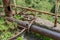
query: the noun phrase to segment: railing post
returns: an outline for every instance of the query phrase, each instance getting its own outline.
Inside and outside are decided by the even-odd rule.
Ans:
[[[56,0],[56,4],[55,11],[55,18],[54,27],[57,27],[57,23],[58,13],[58,1],[60,0]]]
[[[12,17],[13,16],[12,13],[10,2],[10,0],[2,0],[5,13],[6,16],[8,17]]]
[[[17,9],[16,4],[17,0],[14,0],[14,2],[15,12],[17,15]]]

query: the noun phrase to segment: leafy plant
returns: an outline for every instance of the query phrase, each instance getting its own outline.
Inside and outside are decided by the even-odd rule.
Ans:
[[[19,19],[21,19],[21,16],[19,15],[14,15],[14,18]]]
[[[13,35],[9,32],[4,33],[6,32],[2,33],[2,35],[1,33],[0,40],[8,40],[8,38],[9,38]]]
[[[22,37],[17,37],[17,39],[15,40],[23,40]]]

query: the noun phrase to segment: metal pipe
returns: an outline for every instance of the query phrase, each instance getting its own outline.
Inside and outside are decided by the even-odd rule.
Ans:
[[[46,29],[36,25],[32,25],[30,29],[31,31],[36,32],[40,34],[45,36],[50,37],[53,39],[60,40],[60,33],[53,31],[52,31],[48,29]],[[17,20],[13,18],[6,17],[5,19],[11,22],[15,22],[20,25],[24,27],[28,28],[29,22],[18,20]]]

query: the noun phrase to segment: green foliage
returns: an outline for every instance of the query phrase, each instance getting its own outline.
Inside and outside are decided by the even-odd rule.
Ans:
[[[24,7],[24,6],[31,7],[38,10],[50,12],[54,13],[55,11],[55,0],[17,0],[17,5],[20,5]],[[2,18],[4,17],[0,18],[0,31],[4,30],[8,30],[9,26],[10,28],[14,28],[17,27],[17,24],[13,22],[13,23],[8,22],[10,23],[7,25],[4,24],[4,18]],[[0,40],[7,40],[10,36],[11,38],[12,33],[11,35],[11,32],[4,32],[0,34]],[[44,19],[46,19],[50,21],[53,21],[53,17],[48,15],[42,14],[40,15],[39,13],[38,16]],[[44,40],[53,40],[49,38],[38,34],[32,34],[34,35],[39,39],[40,38]],[[20,15],[16,15],[13,17],[20,20],[21,18],[21,16]],[[17,37],[17,39],[15,40],[22,40],[22,38],[21,37]],[[59,11],[58,11],[60,15],[60,1],[59,3]],[[0,8],[0,12],[3,12],[3,10],[4,9]],[[60,23],[60,17],[58,20],[58,23]],[[0,0],[0,4],[2,4],[2,0]],[[13,0],[10,0],[12,4],[13,4]],[[31,14],[31,12],[26,12],[29,13]],[[14,8],[13,7],[13,9],[14,9]]]
[[[7,30],[8,28],[4,25],[0,25],[0,31]]]
[[[13,4],[14,3],[13,0],[11,0],[9,1]]]
[[[46,11],[50,12],[50,11],[52,7],[52,5],[48,2],[42,1],[38,4],[37,5],[37,9],[38,9],[42,11]]]
[[[22,0],[17,0],[17,5],[26,6],[26,3]]]
[[[2,4],[2,0],[0,0],[0,4]]]
[[[60,24],[60,19],[59,17],[57,22]]]
[[[43,0],[42,1],[38,0],[31,0],[31,1],[30,5],[26,5],[26,4],[24,5],[29,6],[35,9],[41,10],[42,11],[46,11],[50,12],[50,11],[53,6],[52,4],[48,2],[48,0],[43,1]],[[26,3],[26,2],[25,1],[25,3]]]
[[[4,18],[2,16],[0,19],[0,24],[3,24],[4,22]]]
[[[23,40],[22,37],[17,37],[17,39],[15,40]]]
[[[43,19],[45,19],[53,22],[54,21],[52,16],[42,14],[41,17]]]
[[[54,4],[56,0],[49,0],[49,2]]]
[[[55,13],[55,5],[54,5],[51,10],[52,13]]]
[[[17,19],[21,19],[21,16],[19,15],[14,15],[14,18]]]
[[[3,17],[1,18],[0,19],[0,31],[7,30],[8,28],[5,24],[4,26],[4,21]]]
[[[25,0],[25,3],[29,5],[31,2],[31,0]]]
[[[59,4],[59,8],[58,12],[60,15],[60,2]]]
[[[9,32],[5,32],[1,34],[0,39],[1,40],[9,40],[7,39],[13,35]]]

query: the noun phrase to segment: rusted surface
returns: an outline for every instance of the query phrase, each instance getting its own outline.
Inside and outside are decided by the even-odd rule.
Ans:
[[[51,15],[52,16],[56,16],[54,15],[56,14],[47,12],[43,11],[37,10],[31,8],[25,7],[23,7],[19,5],[18,5],[15,7],[25,9],[32,12],[38,12],[44,14]],[[11,6],[14,6],[12,3]],[[60,15],[57,16],[60,17]]]
[[[36,25],[32,25],[30,29],[31,31],[39,33],[42,35],[53,38],[53,39],[60,40],[60,33],[53,31],[50,30]],[[29,22],[19,21],[21,20],[15,20],[17,19],[7,17],[6,19],[11,22],[16,22],[18,24],[23,26],[24,27],[28,28],[27,24],[28,26],[29,24]]]
[[[13,0],[14,1],[15,11],[16,15],[17,13],[17,9],[16,4],[17,0]]]
[[[54,16],[56,15],[53,13],[46,12],[44,11],[36,10],[31,8],[25,7],[19,6],[21,5],[16,5],[16,7],[28,10],[33,12],[37,12],[49,15]],[[14,4],[11,4],[11,6],[14,6]],[[60,17],[60,15],[57,16]],[[1,5],[0,7],[2,7]]]
[[[5,14],[7,17],[11,17],[12,16],[12,12],[10,2],[10,0],[2,0],[5,13]]]

